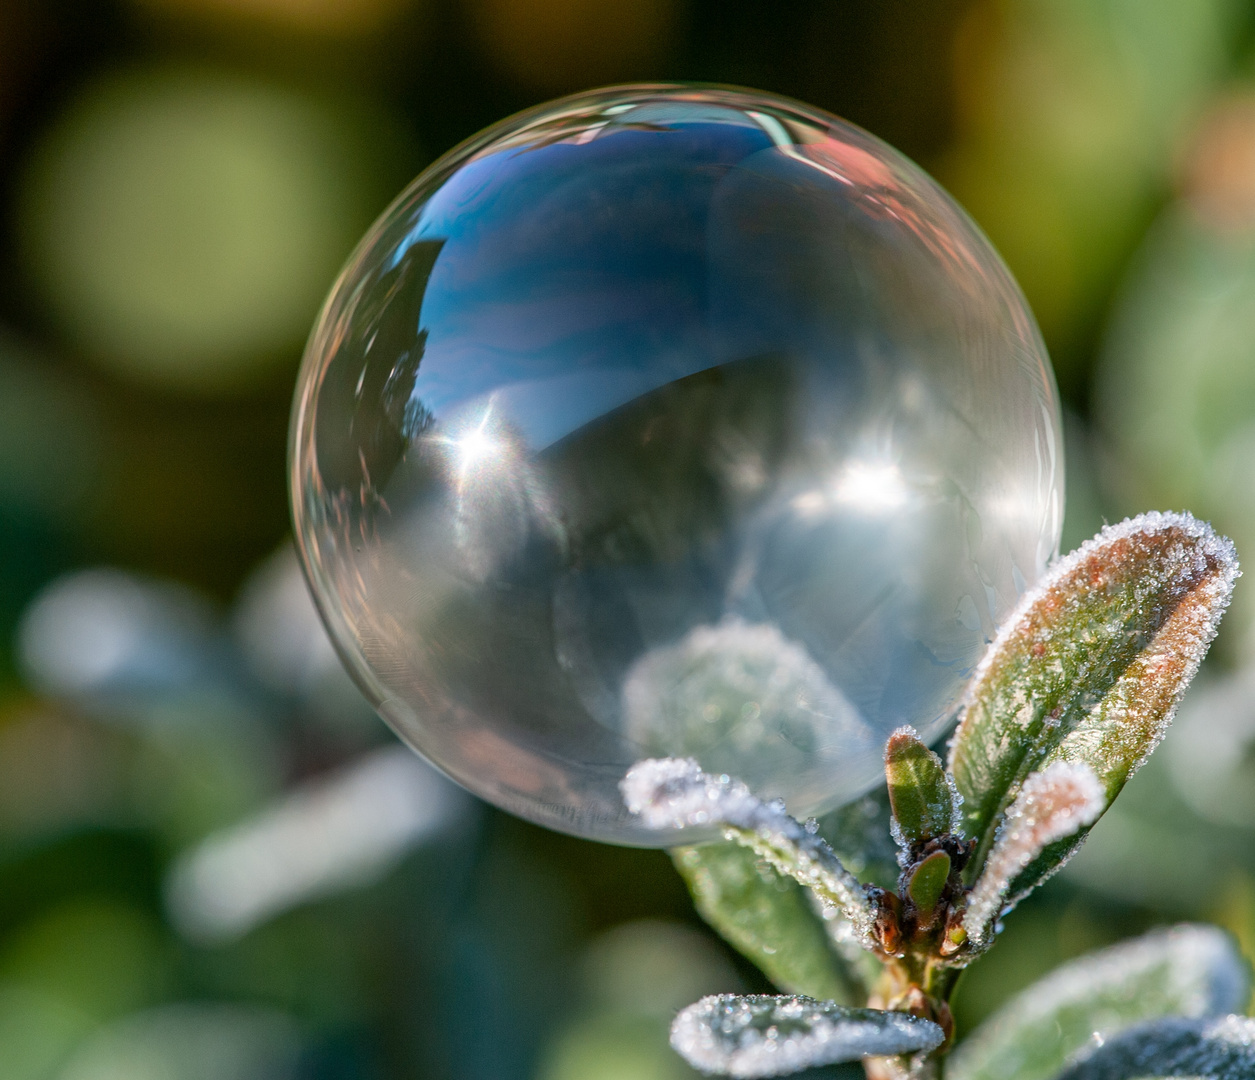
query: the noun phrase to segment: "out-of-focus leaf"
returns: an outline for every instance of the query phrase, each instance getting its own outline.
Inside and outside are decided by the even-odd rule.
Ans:
[[[1160,1078],[1204,1078],[1208,1080],[1255,1080],[1255,1019],[1232,1015],[1213,1019],[1164,1019],[1135,1028],[1106,1043],[1059,1075],[1058,1080],[1128,1080]]]
[[[100,1030],[76,1050],[58,1072],[59,1080],[112,1080],[119,1077],[160,1077],[172,1080],[292,1080],[299,1075],[303,1047],[297,1024],[285,1014],[267,1009],[236,1004],[182,1003],[165,1005],[128,1016]]]
[[[40,1080],[56,1074],[57,1067],[78,1042],[91,1032],[98,1022],[97,1018],[77,1008],[75,1004],[37,988],[10,983],[0,984],[0,1043],[4,1048],[4,1059],[0,1071],[5,1080]]]
[[[753,852],[735,843],[725,842],[673,850],[673,860],[691,890],[697,910],[726,940],[761,969],[780,990],[848,1003],[854,1001],[854,988],[840,961],[830,948],[824,926],[800,887],[793,880],[782,877]]]
[[[940,758],[927,747],[910,727],[902,727],[890,736],[885,749],[885,767],[888,790],[895,820],[903,842],[908,846],[951,832],[954,815],[954,798]]]
[[[1118,457],[1122,489],[1145,505],[1186,505],[1206,516],[1233,538],[1242,553],[1255,549],[1255,485],[1250,484],[1250,423],[1255,414],[1255,364],[1250,363],[1250,342],[1255,339],[1255,245],[1235,237],[1251,234],[1247,206],[1222,164],[1249,145],[1250,82],[1219,94],[1191,121],[1192,135],[1178,164],[1185,196],[1167,209],[1145,234],[1120,286],[1120,298],[1109,315],[1093,384],[1094,413],[1107,445]],[[1233,619],[1248,627],[1255,613],[1255,597],[1245,588],[1236,593]]]
[[[629,1080],[634,1077],[656,1080],[696,1080],[696,1073],[669,1047],[667,1039],[667,1022],[638,1015],[601,1012],[580,1018],[546,1048],[533,1076],[535,1080]]]
[[[934,1050],[945,1038],[940,1026],[905,1013],[849,1008],[804,997],[718,995],[707,997],[681,1011],[671,1028],[671,1045],[691,1064],[702,1071],[740,1078],[783,1076],[816,1066],[856,1060],[869,1056],[887,1056]]]
[[[1159,741],[1217,629],[1238,572],[1233,544],[1187,514],[1150,513],[1110,527],[1057,564],[1008,619],[974,675],[951,747],[950,767],[963,800],[964,831],[980,843],[968,871],[970,881],[977,875],[1004,813],[1025,778],[1056,760],[1088,763],[1104,785],[1108,803]],[[1056,865],[1063,852],[1045,853]]]
[[[1162,1016],[1179,1016],[1196,1019],[1224,1014],[1244,1006],[1249,992],[1249,974],[1246,965],[1226,933],[1206,925],[1183,925],[1151,933],[1070,962],[1020,993],[959,1044],[947,1062],[947,1080],[1050,1080],[1097,1036],[1108,1040],[1129,1027]]]

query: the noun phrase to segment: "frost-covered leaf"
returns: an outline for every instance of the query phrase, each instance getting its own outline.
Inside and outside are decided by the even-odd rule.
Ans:
[[[707,997],[681,1011],[671,1027],[671,1045],[693,1066],[704,1072],[741,1078],[786,1076],[810,1067],[857,1060],[869,1056],[891,1056],[935,1049],[945,1038],[940,1026],[904,1013],[849,1008],[804,997],[719,995]]]
[[[906,726],[895,730],[886,743],[885,762],[887,786],[896,825],[896,833],[905,847],[951,832],[955,826],[956,798],[940,758],[921,741],[913,728]]]
[[[1205,1078],[1209,1080],[1255,1080],[1255,1019],[1232,1015],[1210,1019],[1162,1019],[1129,1030],[1100,1046],[1059,1075],[1058,1080],[1136,1080],[1140,1078]]]
[[[732,841],[675,849],[672,853],[676,865],[688,885],[699,914],[733,946],[759,967],[777,987],[786,991],[852,1004],[856,993],[842,963],[829,944],[825,926],[800,887],[791,878],[781,877],[754,852]]]
[[[950,752],[950,768],[963,799],[964,832],[981,843],[968,871],[972,880],[992,845],[994,829],[1025,778],[1055,760],[1086,762],[1102,781],[1108,804],[1161,738],[1181,696],[1197,670],[1230,597],[1238,571],[1233,544],[1187,514],[1150,513],[1110,527],[1058,563],[1038,586],[1028,592],[1001,630],[972,678]]]
[[[1020,993],[960,1043],[947,1061],[946,1080],[1051,1080],[1076,1055],[1093,1044],[1094,1035],[1107,1040],[1134,1025],[1162,1016],[1201,1018],[1229,1013],[1245,1005],[1249,992],[1249,975],[1246,964],[1225,932],[1205,925],[1183,925],[1156,931],[1068,963]]]
[[[987,945],[1015,880],[1048,846],[1075,835],[1080,829],[1093,823],[1105,807],[1105,793],[1099,779],[1087,764],[1056,761],[1045,769],[1029,776],[1021,786],[1019,794],[1005,814],[982,872],[969,895],[963,927],[970,942],[977,948]]]
[[[874,914],[861,884],[841,863],[825,840],[787,814],[781,802],[764,803],[753,795],[742,782],[728,777],[706,775],[695,760],[667,758],[642,760],[631,768],[620,785],[626,807],[649,828],[671,830],[722,824],[725,838],[738,842],[768,862],[777,872],[789,876],[810,889],[825,905],[837,909],[853,925],[859,938],[870,943]]]

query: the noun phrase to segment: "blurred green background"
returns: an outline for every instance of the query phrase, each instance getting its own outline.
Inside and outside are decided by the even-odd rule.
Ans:
[[[788,0],[0,0],[0,924],[0,1080],[253,1080],[426,1077],[465,1080],[668,1080],[692,1075],[665,1047],[672,1011],[706,991],[765,987],[762,978],[701,927],[665,854],[591,845],[539,830],[474,803],[399,748],[346,682],[316,621],[287,540],[284,458],[288,404],[303,339],[339,265],[368,223],[422,165],[491,121],[560,93],[623,80],[691,79],[748,85],[796,96],[861,124],[916,158],[960,198],[1011,264],[1041,321],[1067,408],[1069,491],[1065,551],[1109,521],[1142,509],[1193,509],[1255,553],[1255,4],[1249,0]],[[1167,920],[1213,918],[1255,951],[1255,589],[1242,585],[1216,651],[1164,747],[1094,833],[1083,855],[1009,919],[1001,945],[966,975],[956,1006],[961,1029],[1060,960]]]

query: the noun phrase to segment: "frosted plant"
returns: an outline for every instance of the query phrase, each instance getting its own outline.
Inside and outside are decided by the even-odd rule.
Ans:
[[[725,834],[745,846],[776,869],[810,888],[823,907],[840,912],[869,943],[873,943],[873,909],[859,881],[843,866],[827,842],[786,814],[782,804],[760,802],[743,784],[725,776],[711,777],[692,759],[650,759],[634,765],[621,785],[627,808],[654,829],[676,829],[722,822]]]
[[[682,1011],[672,1027],[672,1045],[694,1066],[707,1074],[747,1078],[782,1076],[837,1062],[862,1060],[871,1080],[948,1077],[952,1080],[1107,1080],[1189,1076],[1255,1080],[1255,1022],[1229,1014],[1246,1003],[1250,990],[1247,968],[1227,936],[1210,927],[1184,926],[1151,934],[1067,965],[1018,996],[956,1048],[948,1001],[960,971],[993,944],[1004,918],[1024,896],[1063,865],[1160,740],[1213,638],[1238,574],[1233,545],[1187,514],[1149,514],[1115,525],[1058,562],[1009,617],[972,677],[944,763],[908,726],[895,731],[884,747],[889,831],[896,846],[896,868],[870,830],[872,817],[856,806],[803,826],[779,802],[762,802],[737,778],[708,774],[695,759],[661,758],[638,762],[620,784],[626,805],[647,827],[670,830],[720,825],[726,842],[679,849],[673,854],[701,913],[789,996],[712,996]],[[863,884],[854,871],[881,882]]]
[[[1249,972],[1225,932],[1210,926],[1184,925],[1155,931],[1067,963],[1011,1000],[958,1045],[947,1061],[948,1080],[1051,1080],[1073,1057],[1137,1024],[1172,1015],[1194,1019],[1218,1016],[1246,1007],[1250,992]]]
[[[992,932],[1012,882],[1049,844],[1076,835],[1082,827],[1092,825],[1106,808],[1105,794],[1092,768],[1084,762],[1056,761],[1045,769],[1031,774],[1024,780],[1019,793],[1004,815],[982,874],[967,897],[967,908],[963,920],[963,931],[974,946],[982,945]]]

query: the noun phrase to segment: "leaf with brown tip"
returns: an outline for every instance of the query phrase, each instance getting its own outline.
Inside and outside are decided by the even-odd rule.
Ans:
[[[1233,544],[1188,514],[1149,513],[1108,528],[1055,565],[1039,585],[1025,595],[994,641],[969,685],[960,722],[951,743],[949,766],[963,799],[964,832],[980,844],[966,874],[973,881],[993,843],[994,833],[1025,778],[1057,760],[1090,766],[1103,786],[1108,805],[1162,737],[1180,699],[1197,670],[1227,606],[1238,571]],[[1031,866],[1025,877],[1043,877],[1052,866]],[[1065,852],[1061,849],[1049,852],[1056,865]]]

